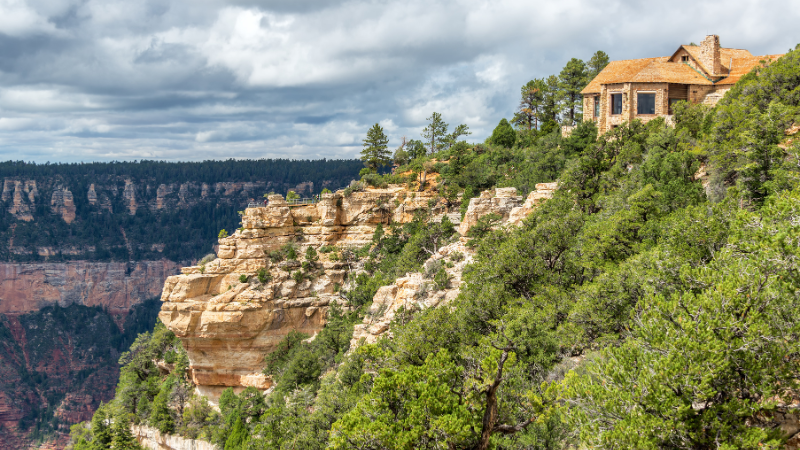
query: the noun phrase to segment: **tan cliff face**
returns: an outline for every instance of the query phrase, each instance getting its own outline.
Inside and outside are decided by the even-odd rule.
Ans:
[[[346,282],[348,264],[330,259],[319,251],[323,244],[342,248],[362,246],[370,242],[378,224],[404,223],[413,219],[415,211],[428,208],[428,203],[436,197],[433,193],[411,193],[401,187],[393,186],[386,189],[373,189],[345,196],[340,192],[322,195],[318,204],[291,207],[279,196],[270,196],[268,206],[245,209],[242,219],[242,228],[229,237],[219,239],[218,258],[204,265],[183,268],[183,274],[166,279],[162,296],[161,321],[180,338],[189,356],[191,375],[200,392],[214,401],[225,387],[230,386],[239,389],[250,386],[266,390],[272,382],[263,375],[264,357],[293,329],[312,335],[323,328],[331,302],[344,302],[336,291]],[[300,269],[300,262],[272,263],[267,255],[291,242],[295,244],[300,261],[308,246],[316,249],[320,257],[305,273],[310,275],[296,281],[292,275]],[[256,272],[262,269],[268,271],[270,280],[264,283],[257,281]],[[247,282],[239,282],[242,275],[249,277]]]
[[[142,301],[159,295],[165,279],[178,271],[178,264],[167,260],[160,261],[139,261],[129,270],[128,263],[108,262],[90,262],[80,261],[61,263],[0,263],[0,313],[11,314],[21,314],[38,310],[47,305],[56,304],[63,306],[75,303],[87,306],[101,306],[113,314],[122,314],[127,312],[131,306]]]

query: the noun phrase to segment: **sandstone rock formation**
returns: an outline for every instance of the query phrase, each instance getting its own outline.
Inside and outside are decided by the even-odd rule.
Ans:
[[[545,201],[552,198],[556,189],[558,188],[558,182],[553,182],[551,183],[542,183],[536,184],[536,189],[529,194],[522,206],[512,209],[509,215],[507,222],[508,224],[517,226],[521,225],[523,220],[532,213],[533,209]]]
[[[344,302],[336,291],[346,280],[349,264],[330,259],[321,252],[319,261],[310,262],[301,270],[297,261],[271,262],[267,255],[292,242],[296,246],[298,255],[303,255],[309,246],[319,251],[323,245],[345,248],[362,246],[370,242],[378,224],[409,222],[416,211],[426,207],[435,194],[422,192],[412,195],[402,187],[391,186],[385,189],[373,189],[344,196],[342,192],[322,195],[318,204],[290,206],[279,196],[269,196],[269,206],[245,209],[242,219],[242,227],[231,236],[219,239],[217,259],[202,266],[185,267],[182,275],[169,277],[163,287],[161,321],[180,338],[189,356],[191,376],[200,393],[214,401],[225,387],[241,389],[250,385],[265,390],[272,384],[262,373],[264,358],[292,329],[314,335],[324,326],[328,309],[333,301]],[[268,273],[268,279],[261,283],[255,273]]]
[[[522,206],[523,202],[523,198],[517,194],[516,188],[500,188],[492,189],[482,192],[479,197],[470,199],[467,211],[459,227],[459,232],[462,236],[466,236],[470,228],[475,225],[480,218],[492,213],[500,215],[503,221],[507,221],[511,213],[512,209]]]

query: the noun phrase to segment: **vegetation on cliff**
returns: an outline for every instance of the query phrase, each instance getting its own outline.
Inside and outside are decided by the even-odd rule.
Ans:
[[[581,124],[570,137],[520,127],[515,146],[506,149],[507,141],[445,147],[433,154],[421,153],[390,175],[364,174],[364,183],[404,182],[413,190],[434,183],[443,201],[454,207],[491,186],[514,186],[528,191],[534,183],[558,179],[560,186],[553,199],[536,208],[519,228],[484,229],[470,238],[477,252],[459,296],[446,307],[404,311],[392,325],[392,336],[350,351],[344,339],[353,317],[334,308],[328,327],[311,342],[291,333],[266,367],[279,383],[267,397],[250,388],[237,396],[230,389],[222,395],[219,417],[205,408],[199,433],[226,449],[407,449],[723,448],[728,449],[780,448],[787,442],[778,421],[798,391],[798,263],[800,255],[800,141],[794,135],[800,122],[800,49],[742,79],[715,109],[678,104],[673,128],[660,119],[626,124],[598,138],[592,123]],[[452,223],[430,224],[422,217],[418,222],[377,232],[372,246],[361,250],[366,273],[346,295],[355,306],[369,301],[379,284],[388,284],[404,271],[418,269],[433,245],[452,236]],[[158,426],[163,418],[186,423],[186,407],[203,401],[170,398],[166,415],[126,416]],[[158,375],[151,396],[182,383],[179,368],[170,375]],[[119,395],[112,405],[128,415]]]

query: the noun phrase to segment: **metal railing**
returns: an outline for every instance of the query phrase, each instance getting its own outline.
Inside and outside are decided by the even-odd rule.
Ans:
[[[312,197],[310,198],[302,198],[289,200],[285,200],[288,206],[298,206],[315,204],[320,201],[320,197]],[[265,207],[270,205],[268,201],[266,204],[262,202],[249,202],[247,208]]]
[[[285,200],[288,206],[298,206],[314,204],[318,203],[321,199],[321,195],[319,195],[309,198],[301,198],[289,200]],[[247,208],[265,207],[269,205],[268,201],[265,205],[262,200],[261,202],[249,202]],[[336,192],[345,189],[350,186],[346,186],[332,191],[330,192]]]

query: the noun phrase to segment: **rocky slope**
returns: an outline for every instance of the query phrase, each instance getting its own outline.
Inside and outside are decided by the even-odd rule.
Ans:
[[[447,304],[458,296],[462,282],[462,277],[465,267],[473,262],[474,251],[466,245],[468,231],[482,217],[492,214],[500,216],[498,227],[519,226],[535,207],[553,196],[558,183],[541,183],[536,185],[536,190],[532,191],[524,201],[514,188],[499,188],[485,191],[478,197],[471,199],[464,217],[459,226],[460,240],[441,248],[425,262],[422,273],[410,273],[396,280],[394,284],[381,287],[374,297],[373,302],[362,323],[355,326],[350,349],[355,348],[359,345],[373,343],[384,334],[391,333],[390,326],[400,311],[414,311]],[[446,285],[440,286],[433,280],[433,276],[440,267],[445,269],[449,280]]]

